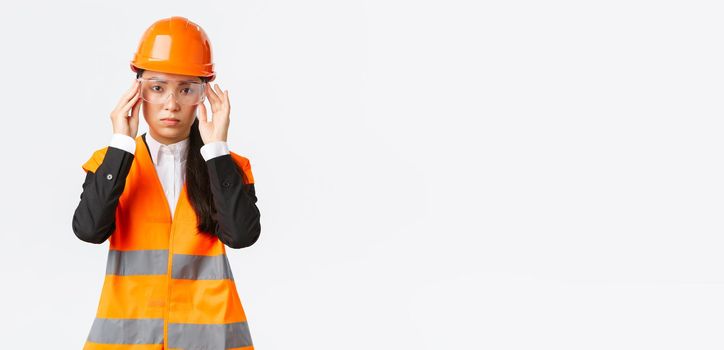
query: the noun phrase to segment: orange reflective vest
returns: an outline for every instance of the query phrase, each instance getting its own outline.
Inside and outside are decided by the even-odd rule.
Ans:
[[[135,156],[116,210],[115,229],[111,235],[104,282],[96,315],[84,346],[85,350],[230,349],[252,350],[253,346],[244,310],[237,292],[223,243],[217,237],[199,233],[196,215],[188,199],[184,183],[172,220],[168,203],[145,142],[139,135],[136,139]],[[84,170],[95,172],[103,160],[108,147],[94,151],[92,157],[82,166]],[[246,183],[254,183],[248,159],[232,152],[231,157],[247,177]]]

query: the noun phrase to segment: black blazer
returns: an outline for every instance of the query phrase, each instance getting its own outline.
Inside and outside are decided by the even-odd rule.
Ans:
[[[254,184],[243,184],[241,171],[229,154],[206,160],[209,174],[211,190],[217,213],[217,223],[213,233],[226,245],[235,249],[251,246],[258,240],[260,233],[260,213],[256,204],[257,200]],[[109,146],[103,161],[95,172],[87,172],[79,202],[73,216],[72,227],[76,236],[86,242],[98,244],[102,243],[111,235],[115,228],[115,212],[135,155],[119,148]],[[147,151],[151,154],[144,133],[142,137]],[[112,174],[115,181],[108,181],[105,174]]]

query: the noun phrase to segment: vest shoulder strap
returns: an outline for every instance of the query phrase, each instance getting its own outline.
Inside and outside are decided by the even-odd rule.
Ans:
[[[230,154],[232,158],[237,165],[241,169],[243,173],[244,183],[247,184],[254,184],[254,178],[252,173],[249,159],[234,152],[230,150]]]
[[[87,172],[94,172],[94,174],[103,161],[108,148],[106,145],[105,147],[95,150],[91,156],[81,167]]]
[[[230,150],[231,157],[237,165],[242,170],[244,177],[244,184],[254,184],[254,178],[249,159]],[[95,150],[91,156],[82,166],[85,171],[95,172],[102,163],[108,148],[106,145],[105,147]]]

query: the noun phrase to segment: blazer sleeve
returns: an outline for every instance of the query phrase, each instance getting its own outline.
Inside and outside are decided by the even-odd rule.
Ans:
[[[83,164],[82,168],[86,171],[86,175],[80,196],[80,201],[74,213],[72,221],[72,228],[76,236],[83,241],[98,244],[103,243],[112,233],[115,229],[115,212],[134,158],[134,154],[113,146],[109,146],[95,151],[88,161]]]
[[[257,241],[260,235],[260,213],[256,204],[257,200],[254,185],[254,181],[249,160],[231,151],[230,153],[212,158],[206,161],[209,173],[211,191],[216,209],[215,217],[217,224],[214,232],[225,245],[235,249],[249,247]]]

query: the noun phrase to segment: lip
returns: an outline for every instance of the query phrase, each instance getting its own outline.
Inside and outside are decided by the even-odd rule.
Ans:
[[[163,118],[165,119],[161,119],[161,123],[162,121],[165,125],[172,126],[177,125],[179,122],[179,120],[174,118]]]

